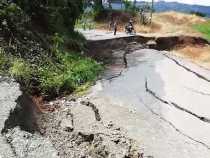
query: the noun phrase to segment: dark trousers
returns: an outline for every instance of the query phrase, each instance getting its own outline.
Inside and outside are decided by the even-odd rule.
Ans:
[[[114,35],[116,35],[117,29],[118,28],[114,28]]]

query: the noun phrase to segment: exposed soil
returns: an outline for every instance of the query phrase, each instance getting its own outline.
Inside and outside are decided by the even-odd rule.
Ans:
[[[50,105],[58,105],[61,107],[52,113],[42,114],[39,120],[39,126],[44,137],[46,137],[51,141],[58,152],[58,156],[65,158],[86,158],[90,157],[95,158],[107,158],[111,157],[116,158],[143,158],[143,154],[137,144],[134,140],[128,138],[125,131],[116,125],[111,122],[106,122],[101,115],[96,105],[88,101],[87,98],[70,99],[64,98],[61,100],[50,102]]]
[[[150,37],[140,36],[136,35],[138,36],[121,37],[112,39],[100,40],[92,41],[94,40],[89,40],[87,44],[88,50],[85,54],[94,58],[106,64],[109,64],[116,60],[115,54],[112,52],[116,52],[117,50],[121,50],[126,52],[127,48],[131,52],[138,49],[147,48],[159,50],[165,50],[170,51],[177,50],[178,54],[180,52],[179,51],[185,55],[185,57],[192,56],[208,56],[209,53],[206,48],[208,48],[210,44],[209,41],[206,40],[200,37],[185,36],[181,36],[159,37]],[[193,49],[192,51],[188,51],[188,49],[191,45]],[[209,59],[204,57],[202,60]],[[188,54],[184,53],[182,52],[187,52]],[[197,48],[198,52],[195,48]],[[198,59],[199,61],[199,58],[195,58]]]

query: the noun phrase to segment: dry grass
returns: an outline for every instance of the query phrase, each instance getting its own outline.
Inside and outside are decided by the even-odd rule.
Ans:
[[[158,23],[162,26],[160,32],[161,33],[167,33],[180,34],[189,35],[200,36],[201,34],[196,31],[192,28],[193,25],[198,24],[205,23],[206,21],[204,18],[189,14],[180,13],[172,11],[171,12],[159,13],[155,14],[154,17],[154,21]]]
[[[173,51],[172,53],[180,57],[188,58],[189,59],[197,64],[198,64],[209,69],[210,69],[210,46],[203,46],[205,47],[199,46],[194,46],[190,45],[192,46],[186,46],[183,48],[179,48]]]
[[[164,23],[166,22],[170,24],[177,25],[190,25],[204,22],[207,21],[203,18],[199,17],[195,15],[189,14],[180,13],[172,11],[168,12],[160,13],[155,14],[155,19],[159,21],[163,21]]]
[[[138,17],[134,17],[135,25],[135,29],[137,33],[146,33],[167,34],[180,34],[189,35],[200,36],[201,34],[196,31],[192,28],[192,25],[197,24],[201,24],[206,22],[206,20],[204,18],[189,14],[180,13],[172,11],[168,12],[160,13],[155,13],[153,16],[153,23],[150,25],[141,25],[139,21],[140,18],[137,16]],[[103,21],[105,22],[96,23],[96,29],[100,29],[107,30],[108,28],[108,21]],[[119,31],[124,31],[124,27],[126,23],[125,20],[120,20],[119,23]],[[121,17],[117,18],[120,19],[124,19]]]

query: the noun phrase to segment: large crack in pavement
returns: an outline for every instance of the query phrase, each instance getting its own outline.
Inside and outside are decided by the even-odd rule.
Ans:
[[[194,137],[191,137],[183,132],[179,129],[171,122],[163,117],[159,114],[157,113],[145,103],[144,102],[140,97],[139,100],[152,114],[157,116],[158,117],[163,121],[167,123],[174,129],[179,133],[185,137],[193,141],[194,142],[195,142],[202,145],[203,146],[209,150],[210,150],[210,147],[206,144],[193,138]]]
[[[128,64],[127,57],[128,54],[131,54],[137,50],[143,49],[148,47],[146,45],[138,44],[135,42],[131,42],[130,44],[129,42],[125,49],[121,50],[122,51],[123,51],[122,59],[121,59],[123,62],[122,70],[117,74],[110,77],[105,80],[107,80],[111,82],[112,80],[121,76],[124,70],[128,68]]]
[[[91,108],[92,108],[93,112],[94,112],[96,121],[101,121],[101,117],[99,113],[99,109],[92,103],[88,101],[81,101],[81,104],[85,105]]]
[[[148,86],[148,82],[146,79],[145,84],[145,86],[146,92],[150,93],[152,96],[163,103],[176,108],[177,109],[187,113],[195,117],[204,122],[209,123],[210,123],[210,119],[206,117],[200,116],[195,113],[194,113],[191,111],[182,107],[175,103],[170,101],[167,101],[163,99],[159,96],[158,96],[156,92],[152,91]]]
[[[111,82],[112,82],[112,80],[117,78],[121,76],[124,70],[124,69],[120,71],[121,72],[117,74],[110,77],[105,80],[107,80]]]
[[[175,107],[177,109],[187,113],[195,117],[204,122],[209,123],[210,123],[210,119],[205,117],[200,116],[184,108],[183,108],[177,104],[173,102],[167,101],[158,96],[157,94],[148,87],[148,82],[146,78],[145,83],[145,89],[147,93],[148,93],[156,99],[163,103],[172,107]],[[168,123],[178,132],[191,140],[193,140],[193,141],[198,143],[202,145],[208,149],[210,150],[210,146],[189,136],[176,127],[173,123],[163,117],[159,114],[157,113],[147,105],[144,103],[142,99],[140,99],[141,103],[151,112],[156,115],[160,117],[161,119],[162,120]]]
[[[194,71],[187,67],[183,65],[175,59],[169,56],[165,53],[163,53],[164,56],[169,59],[173,61],[179,66],[186,70],[186,71],[190,72],[199,78],[208,82],[210,82],[210,79],[209,79],[206,77],[200,74],[195,71]]]

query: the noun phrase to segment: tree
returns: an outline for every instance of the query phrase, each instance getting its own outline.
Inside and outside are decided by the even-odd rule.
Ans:
[[[82,0],[35,0],[14,0],[14,4],[15,3],[22,8],[21,9],[25,11],[31,18],[34,23],[43,27],[47,31],[50,33],[61,32],[68,30],[73,31],[76,20],[80,15],[83,11],[83,9],[84,1]]]
[[[102,11],[103,9],[103,4],[102,0],[94,0],[94,10],[98,12]]]
[[[112,1],[110,0],[108,0],[109,9],[112,9],[112,4],[111,6]]]
[[[125,6],[125,11],[130,11],[128,10],[133,9],[131,1],[127,0],[123,0],[124,8]]]

